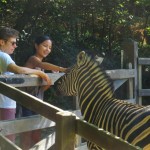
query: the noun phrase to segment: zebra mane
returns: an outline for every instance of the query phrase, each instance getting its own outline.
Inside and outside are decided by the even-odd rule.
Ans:
[[[90,68],[86,69],[90,71],[91,70],[93,69],[91,68],[95,68],[92,70],[97,70],[96,72],[98,76],[99,74],[100,78],[103,78],[103,82],[105,79],[105,86],[106,84],[108,89],[109,87],[109,91],[112,93],[114,93],[114,87],[112,79],[111,80],[110,76],[108,76],[103,68],[101,68],[98,62],[86,53],[83,51],[82,51],[78,54],[77,59],[77,65],[80,67],[83,65],[89,64],[86,66]],[[98,84],[97,82],[97,86],[99,84],[100,87],[101,85],[100,86],[101,82],[100,81]],[[92,72],[91,73],[92,75]]]

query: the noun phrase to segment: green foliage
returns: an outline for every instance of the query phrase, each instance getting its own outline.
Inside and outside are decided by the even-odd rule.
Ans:
[[[139,48],[139,57],[144,57],[142,58],[146,57],[144,58],[150,57],[150,45],[146,45],[141,48]]]
[[[76,59],[76,56],[79,51],[84,50],[90,54],[95,55],[102,56],[102,53],[105,53],[105,68],[109,69],[120,68],[120,61],[121,43],[125,40],[130,39],[135,40],[139,43],[140,51],[139,49],[141,55],[146,56],[149,51],[149,32],[150,20],[149,22],[150,8],[150,1],[148,0],[87,0],[19,0],[0,0],[0,14],[1,26],[10,26],[15,28],[20,31],[20,37],[18,47],[13,57],[17,63],[23,65],[28,57],[30,55],[34,52],[32,50],[34,38],[40,34],[46,34],[51,36],[53,41],[53,49],[51,55],[47,57],[46,61],[63,66],[68,67],[72,65]]]
[[[34,37],[40,34],[49,34],[53,39],[57,48],[58,54],[62,49],[68,53],[67,48],[74,47],[73,54],[75,54],[82,49],[85,49],[92,52],[100,55],[103,51],[109,56],[114,54],[114,45],[117,45],[125,39],[132,37],[134,40],[134,35],[131,30],[130,27],[135,24],[139,24],[143,21],[142,19],[139,23],[136,19],[135,10],[134,12],[133,8],[140,13],[143,11],[143,6],[147,1],[137,1],[133,2],[128,0],[124,1],[118,0],[114,1],[110,0],[110,1],[99,0],[95,1],[87,0],[75,0],[77,1],[69,0],[58,0],[54,1],[42,0],[37,1],[36,0],[32,0],[28,1],[10,1],[0,7],[3,8],[3,15],[2,19],[4,26],[10,23],[22,33],[24,30],[29,36],[25,38],[28,42],[29,46],[32,45],[32,41]],[[6,10],[10,12],[8,15],[10,15],[9,20],[6,20],[7,16]],[[22,51],[22,47],[19,46],[18,51]],[[138,10],[140,4],[142,4],[141,9]]]
[[[150,26],[146,28],[145,31],[149,37],[150,35]]]

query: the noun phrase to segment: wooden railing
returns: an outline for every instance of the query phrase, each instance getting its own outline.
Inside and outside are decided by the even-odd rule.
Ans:
[[[150,58],[138,58],[137,60],[138,66],[137,71],[138,77],[137,82],[138,80],[137,94],[137,98],[139,99],[137,99],[139,104],[142,105],[142,97],[146,96],[150,96],[150,88],[148,89],[143,89],[142,86],[142,66],[146,65],[150,66]]]
[[[8,149],[17,150],[21,150],[17,145],[15,145],[4,137],[4,135],[7,135],[35,129],[48,127],[56,125],[56,137],[54,133],[42,140],[31,148],[30,150],[45,150],[51,148],[54,144],[56,150],[74,150],[76,134],[101,146],[106,149],[110,150],[133,150],[140,149],[131,145],[119,138],[103,130],[98,128],[93,125],[88,123],[85,121],[78,118],[75,114],[71,112],[65,111],[48,103],[44,102],[39,99],[24,92],[14,87],[32,86],[35,85],[40,85],[47,84],[42,81],[36,76],[20,75],[8,77],[1,75],[0,80],[4,82],[0,82],[0,93],[1,93],[13,99],[18,103],[36,112],[42,116],[38,121],[35,118],[23,118],[15,120],[7,121],[1,121],[0,124],[1,131],[0,142],[0,148],[5,150]],[[122,79],[133,78],[134,76],[133,70],[128,71],[123,69],[123,78],[121,75],[121,71],[119,70],[120,73],[117,73],[119,79]],[[54,83],[62,74],[49,74],[50,78],[52,78]],[[106,71],[115,81],[117,78],[116,71]],[[32,123],[33,127],[32,129],[27,129],[26,124]],[[17,126],[17,122],[21,124],[21,122],[23,127]],[[43,117],[47,118],[47,120],[42,121]],[[41,125],[43,121],[45,125]],[[37,121],[38,122],[34,122],[34,119]],[[32,78],[32,83],[31,81]]]
[[[87,123],[83,120],[81,120],[73,114],[69,112],[63,111],[63,110],[53,106],[40,100],[13,87],[36,86],[47,84],[36,76],[23,75],[5,76],[0,75],[0,93],[1,93],[10,97],[22,105],[42,115],[42,116],[31,117],[8,121],[0,121],[0,149],[15,149],[19,148],[4,137],[4,135],[8,135],[10,134],[23,132],[40,128],[40,129],[50,127],[56,125],[56,143],[55,140],[55,133],[47,137],[35,145],[32,149],[37,149],[44,150],[49,148],[55,143],[56,150],[63,150],[66,148],[65,145],[68,145],[67,149],[72,150],[74,146],[73,142],[75,138],[75,133],[102,146],[107,149],[134,149],[136,148],[125,143],[124,147],[124,141],[116,139],[113,135],[110,135],[104,131],[93,126]],[[107,70],[106,72],[114,81],[115,90],[119,88],[121,85],[127,81],[129,82],[129,94],[128,92],[130,102],[142,104],[142,96],[149,96],[149,89],[142,89],[142,65],[150,65],[150,58],[138,58],[138,43],[133,41],[134,59],[134,69],[129,69]],[[58,73],[54,74],[48,74],[50,78],[52,78],[53,84],[62,74]],[[27,124],[31,127],[26,127],[20,128],[20,125],[25,125],[23,124]],[[107,139],[109,142],[109,144],[105,141],[102,140]],[[61,120],[61,124],[57,124],[60,122]],[[117,148],[121,145],[121,148]],[[66,126],[68,128],[65,130]],[[118,144],[113,144],[116,142]]]
[[[137,149],[129,144],[128,144],[122,140],[110,134],[109,133],[90,124],[89,124],[83,120],[81,120],[74,115],[73,113],[64,111],[61,109],[42,101],[39,99],[17,89],[11,86],[1,82],[0,85],[1,93],[13,99],[17,102],[26,107],[27,107],[32,110],[53,121],[56,122],[56,139],[55,144],[56,150],[64,150],[68,149],[69,150],[73,150],[74,148],[75,135],[77,134],[83,137],[88,140],[92,141],[97,144],[105,148],[106,149],[110,149],[114,150],[118,149],[126,150],[126,149],[130,150],[134,150]],[[36,146],[37,145],[33,146],[36,147]],[[7,143],[6,146],[7,148]]]

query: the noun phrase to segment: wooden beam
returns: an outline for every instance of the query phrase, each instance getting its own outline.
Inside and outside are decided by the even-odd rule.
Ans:
[[[77,119],[76,122],[76,134],[77,134],[81,136],[86,139],[87,139],[87,136],[89,141],[93,142],[98,145],[104,148],[104,149],[113,150],[141,150],[140,148],[133,146],[130,144],[126,142],[120,138],[106,131],[104,131],[104,130],[93,125],[88,123],[84,120]]]
[[[33,86],[46,85],[46,82],[44,81],[36,75],[26,75],[20,74],[17,74],[13,75],[0,75],[0,81],[15,87],[22,87]],[[63,75],[65,74],[63,73],[47,73],[50,79],[51,77],[52,81],[52,83],[53,85],[55,81]]]
[[[117,79],[121,79],[134,78],[134,69],[118,69],[114,70],[106,70],[106,73],[112,78],[110,79],[116,80]]]
[[[86,143],[85,145],[80,146],[74,149],[77,150],[88,150]]]
[[[23,117],[18,119],[10,120],[0,121],[0,131],[2,135],[7,135],[19,133],[33,130],[46,128],[50,127],[54,127],[55,126],[55,122],[52,121],[40,115],[33,115],[35,116]],[[75,110],[77,111],[72,111],[72,113],[73,113],[79,117],[80,118],[82,118],[81,113],[81,111],[79,110]]]
[[[45,117],[55,122],[56,120],[56,113],[60,111],[64,111],[63,110],[46,102],[45,102],[38,98],[31,95],[16,88],[4,83],[0,82],[0,93],[2,93],[2,94],[7,96],[8,97],[9,97],[25,107],[40,114]]]
[[[124,100],[130,103],[136,104],[136,100],[134,99],[126,99]]]
[[[38,76],[34,75],[26,75],[20,74],[17,74],[13,75],[0,75],[0,81],[6,83],[15,87],[20,87],[33,86],[46,85],[46,82],[42,80]],[[106,70],[106,72],[113,80],[122,79],[134,78],[134,69],[119,69],[117,70]],[[63,74],[64,76],[64,73],[47,73],[50,79],[51,77],[52,81],[52,83],[53,85],[55,81],[59,79]]]
[[[139,97],[146,96],[150,96],[150,89],[139,89]]]
[[[54,122],[39,115],[33,115],[35,116],[25,117],[13,120],[0,121],[0,126],[1,134],[3,135],[7,135],[19,133],[33,130],[47,128],[47,127],[51,127],[55,126],[55,122]]]
[[[150,65],[150,58],[138,58],[138,64],[143,65]]]
[[[12,142],[7,138],[1,135],[0,136],[0,150],[23,150],[20,148]]]
[[[121,85],[127,81],[127,79],[121,79],[123,80],[119,79],[121,80],[115,80],[113,81],[114,87],[115,92]]]

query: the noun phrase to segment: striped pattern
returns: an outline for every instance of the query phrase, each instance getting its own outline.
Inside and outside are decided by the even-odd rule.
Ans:
[[[55,85],[60,93],[64,95],[78,95],[79,103],[81,110],[82,116],[83,114],[85,120],[97,126],[118,136],[132,144],[140,147],[146,150],[150,150],[150,106],[147,107],[131,104],[125,101],[116,99],[113,96],[113,85],[110,79],[106,74],[99,66],[96,62],[95,62],[84,52],[79,52],[77,59],[77,63],[72,67],[68,73],[67,73],[56,82]],[[89,142],[88,145],[89,149],[101,150],[101,148]]]

